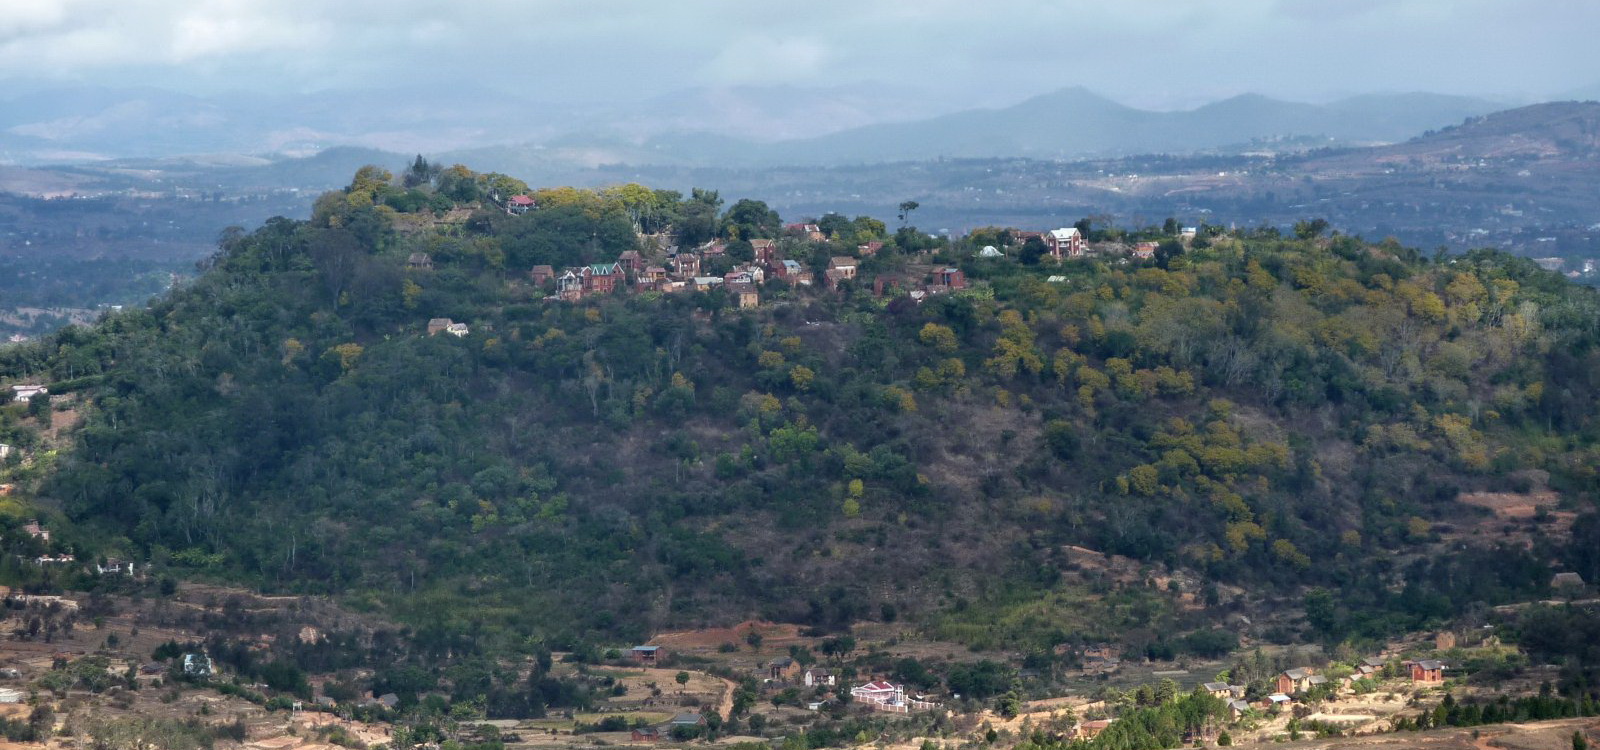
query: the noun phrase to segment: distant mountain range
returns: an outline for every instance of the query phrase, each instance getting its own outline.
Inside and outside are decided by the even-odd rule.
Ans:
[[[1065,89],[999,109],[942,110],[935,96],[882,85],[827,88],[751,87],[687,90],[628,104],[550,104],[469,85],[447,91],[382,89],[270,97],[243,93],[201,97],[154,89],[79,88],[41,91],[0,102],[0,164],[51,164],[114,158],[158,158],[198,154],[303,155],[340,145],[436,155],[469,164],[505,163],[507,168],[586,167],[608,164],[703,166],[829,165],[946,158],[1020,157],[1063,159],[1159,152],[1180,153],[1396,142],[1502,108],[1487,100],[1418,93],[1362,96],[1322,105],[1289,102],[1248,94],[1185,111],[1166,112],[1135,109],[1080,88]]]

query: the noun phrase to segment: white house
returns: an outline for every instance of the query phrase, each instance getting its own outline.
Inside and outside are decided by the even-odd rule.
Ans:
[[[21,402],[28,402],[36,395],[48,395],[48,388],[45,386],[33,384],[26,385],[14,385],[11,387],[13,392],[13,400]]]
[[[452,323],[445,328],[445,332],[459,338],[469,335],[469,327],[463,323]]]

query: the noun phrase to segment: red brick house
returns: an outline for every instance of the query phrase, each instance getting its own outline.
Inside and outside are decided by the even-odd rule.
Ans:
[[[1309,688],[1312,671],[1308,668],[1298,668],[1284,671],[1277,676],[1275,685],[1277,693],[1290,694],[1301,692]]]
[[[554,280],[556,276],[551,265],[536,265],[530,272],[530,278],[535,285],[542,286]]]
[[[665,655],[659,646],[649,645],[640,645],[632,648],[630,654],[635,662],[645,665],[653,666],[659,663]]]
[[[601,294],[608,294],[614,291],[623,277],[623,268],[615,262],[608,264],[595,264],[583,268],[584,289],[586,293]]]
[[[1079,723],[1073,730],[1073,735],[1075,739],[1088,740],[1092,740],[1110,726],[1114,719],[1099,719]]]
[[[1136,242],[1132,252],[1134,258],[1142,260],[1148,260],[1153,259],[1159,246],[1159,242],[1149,241]]]
[[[780,657],[769,662],[768,667],[769,680],[787,682],[797,679],[801,674],[800,665],[793,659],[789,657]]]
[[[634,250],[627,250],[620,254],[617,264],[628,273],[637,274],[644,269],[645,263],[640,254]]]
[[[652,742],[659,741],[660,737],[660,733],[658,729],[653,727],[637,727],[631,730],[630,740],[634,742]]]
[[[935,283],[940,286],[946,287],[952,290],[966,289],[967,283],[964,274],[959,268],[951,267],[946,267],[935,271]]]
[[[1057,259],[1083,256],[1085,252],[1085,241],[1081,232],[1075,226],[1053,230],[1045,234],[1043,239],[1052,256]]]
[[[1444,682],[1443,673],[1444,666],[1440,661],[1434,660],[1409,661],[1409,666],[1412,682],[1419,684],[1437,684]]]
[[[755,239],[750,241],[754,252],[754,261],[763,264],[770,264],[775,261],[777,257],[776,244],[774,240],[768,239]]]

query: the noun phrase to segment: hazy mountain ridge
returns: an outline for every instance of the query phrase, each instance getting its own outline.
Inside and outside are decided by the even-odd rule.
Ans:
[[[961,157],[1073,158],[1149,152],[1183,152],[1221,148],[1265,138],[1323,136],[1341,143],[1393,142],[1499,108],[1488,101],[1427,94],[1371,95],[1315,106],[1248,94],[1186,111],[1160,112],[1128,107],[1081,88],[1068,88],[997,109],[963,109],[922,94],[884,85],[805,88],[783,86],[704,88],[662,94],[645,102],[618,104],[555,104],[469,85],[447,90],[371,89],[268,97],[239,93],[201,97],[148,88],[122,90],[94,87],[40,91],[20,96],[0,105],[0,161],[23,164],[221,152],[305,154],[340,145],[430,153],[509,147],[543,152],[558,161],[585,166],[607,163],[714,165],[828,164]]]

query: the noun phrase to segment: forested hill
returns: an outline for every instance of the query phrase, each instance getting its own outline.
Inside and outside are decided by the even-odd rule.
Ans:
[[[1325,632],[1380,633],[1445,617],[1470,605],[1542,594],[1554,569],[1598,575],[1593,511],[1600,304],[1594,295],[1524,261],[1489,252],[1435,259],[1302,226],[1301,238],[1205,229],[1189,244],[1151,229],[1157,259],[1093,258],[1057,262],[1000,230],[949,243],[865,218],[822,217],[817,227],[788,231],[763,204],[639,189],[530,191],[538,207],[514,217],[490,200],[524,191],[513,179],[458,169],[409,172],[402,183],[373,168],[319,201],[312,217],[227,236],[203,276],[149,306],[0,353],[0,377],[43,379],[79,399],[85,419],[61,453],[16,475],[65,548],[148,559],[181,575],[233,578],[271,589],[344,594],[442,639],[642,637],[659,628],[758,617],[838,628],[863,619],[915,619],[936,635],[982,644],[1045,645],[1071,638],[1122,637],[1146,624],[1188,629],[1265,600],[1327,587],[1339,607],[1311,623]],[[726,254],[703,259],[709,276],[747,258],[760,237],[817,276],[810,287],[768,278],[751,310],[728,291],[618,291],[565,302],[529,271],[610,262],[633,249],[646,267],[666,265],[659,243],[639,240],[634,226],[689,248],[721,236]],[[1071,544],[1134,559],[1203,606],[1180,610],[1161,592],[1088,576],[1068,554]],[[1557,491],[1556,523],[1512,528],[1459,498],[1471,491],[1539,492]],[[855,255],[870,240],[885,243],[834,291],[822,282],[829,258]],[[16,405],[2,411],[8,443],[37,443],[36,418]],[[968,284],[913,298],[945,266],[959,267]],[[467,324],[465,335],[428,334],[437,318]],[[1091,241],[1141,239],[1098,227]],[[1011,246],[1003,258],[979,258],[983,245]]]

